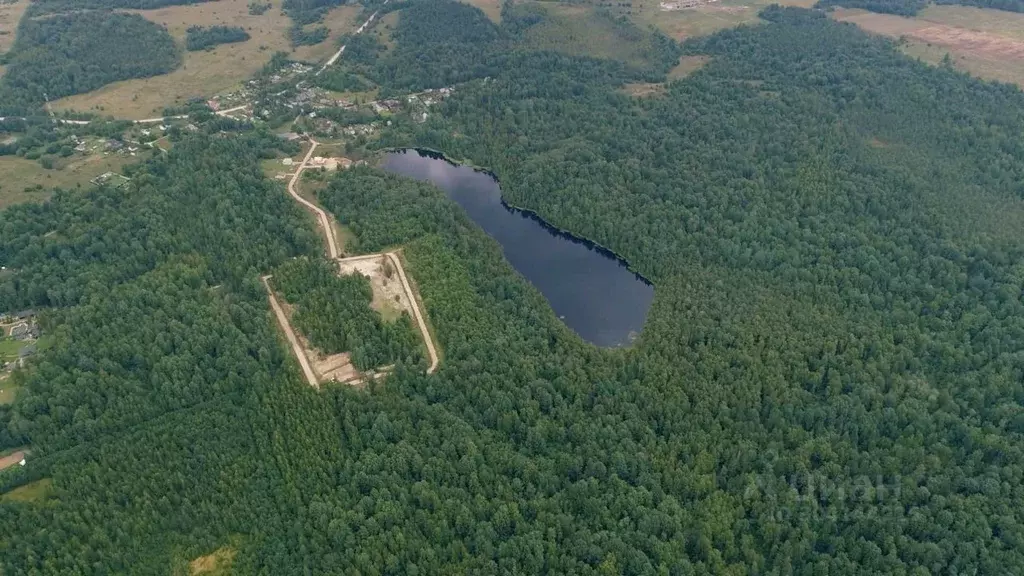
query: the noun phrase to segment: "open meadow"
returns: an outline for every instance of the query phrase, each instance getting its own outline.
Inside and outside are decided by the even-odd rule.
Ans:
[[[38,161],[29,160],[16,156],[0,156],[0,172],[3,176],[0,186],[0,208],[19,203],[46,200],[52,193],[54,188],[73,188],[79,185],[86,187],[91,185],[88,181],[105,172],[119,172],[123,166],[135,160],[135,158],[113,155],[91,155],[83,157],[76,156],[63,166],[57,165],[52,169],[44,169]]]
[[[182,103],[193,97],[207,97],[236,88],[262,68],[277,51],[289,52],[294,59],[316,61],[325,59],[336,50],[340,37],[355,28],[354,22],[360,10],[359,6],[343,6],[329,11],[322,24],[331,29],[329,39],[317,45],[291,48],[288,37],[291,20],[280,11],[280,0],[272,0],[273,8],[258,16],[249,14],[249,0],[220,0],[213,2],[148,10],[131,11],[166,27],[179,45],[183,45],[188,27],[196,25],[223,25],[243,27],[252,37],[246,42],[219,45],[208,50],[184,53],[182,66],[170,73],[145,79],[136,79],[114,83],[95,91],[61,99],[53,103],[53,109],[97,112],[127,119],[140,119],[160,115],[165,107]]]

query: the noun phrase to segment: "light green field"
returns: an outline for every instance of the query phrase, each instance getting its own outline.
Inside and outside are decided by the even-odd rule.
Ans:
[[[88,156],[77,156],[64,166],[58,166],[49,170],[42,167],[38,161],[34,161],[15,156],[0,156],[0,208],[18,203],[43,201],[51,195],[53,187],[71,189],[80,185],[83,187],[90,186],[89,180],[105,172],[119,172],[123,166],[136,160],[136,157],[112,155],[108,156],[96,154]]]
[[[5,502],[16,502],[37,503],[42,502],[51,497],[53,492],[52,483],[52,479],[44,478],[14,489],[4,494],[0,497],[0,501]]]
[[[9,378],[6,380],[0,380],[0,405],[8,405],[13,403],[20,387],[9,383]]]

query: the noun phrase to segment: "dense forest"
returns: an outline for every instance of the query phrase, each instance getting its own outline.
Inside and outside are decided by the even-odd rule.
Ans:
[[[286,301],[294,305],[293,324],[317,349],[326,354],[350,352],[353,365],[360,370],[374,369],[400,362],[415,364],[419,361],[418,337],[407,314],[403,313],[395,322],[385,322],[379,313],[371,308],[372,290],[367,278],[358,274],[339,276],[335,264],[322,260],[296,259],[287,262],[276,269],[272,283],[275,289],[280,290]],[[392,280],[398,282],[397,275]]]
[[[50,14],[56,14],[80,10],[140,9],[154,9],[168,6],[196,4],[218,0],[32,0],[27,13],[28,17],[33,17]]]
[[[167,30],[138,15],[94,11],[34,19],[24,18],[19,27],[16,41],[11,51],[6,55],[8,66],[0,84],[0,113],[17,114],[41,105],[47,97],[52,100],[64,96],[91,91],[111,82],[168,73],[180,64],[180,54]]]
[[[969,6],[973,6],[981,8],[989,8],[1017,12],[1024,12],[1024,0],[935,0],[937,4],[953,4]]]
[[[197,51],[221,44],[243,42],[251,39],[249,34],[243,27],[218,25],[209,27],[195,26],[189,27],[186,32],[186,48],[190,51]]]
[[[905,16],[914,16],[922,9],[929,4],[929,0],[819,0],[817,7],[825,8],[832,7],[856,8],[863,9],[875,12],[893,14]]]
[[[0,475],[0,491],[44,479],[52,482],[43,502],[0,501],[0,569],[5,573],[174,573],[198,556],[231,544],[237,574],[1012,574],[1024,572],[1024,390],[1019,345],[1024,338],[1024,149],[1024,93],[905,58],[892,43],[808,10],[768,8],[761,23],[689,42],[683,50],[708,62],[652,98],[632,98],[620,86],[663,74],[672,49],[642,66],[509,45],[507,24],[485,33],[481,13],[403,8],[398,26],[414,32],[371,66],[387,62],[384,91],[427,81],[431,73],[469,79],[401,43],[452,33],[452,45],[474,48],[489,79],[465,83],[423,124],[396,119],[379,146],[422,145],[494,170],[509,201],[620,253],[657,288],[647,325],[633,349],[608,351],[585,344],[556,318],[544,300],[503,258],[501,249],[436,188],[364,167],[337,175],[318,198],[354,236],[349,249],[366,252],[400,245],[445,357],[434,375],[409,362],[366,391],[331,386],[318,393],[304,385],[269,313],[260,274],[299,281],[297,301],[310,294],[309,328],[337,337],[312,310],[364,315],[365,288],[338,278],[319,259],[312,222],[258,167],[280,142],[265,132],[187,136],[137,170],[129,187],[57,194],[49,203],[0,212],[0,307],[46,307],[54,343],[23,375],[26,389],[4,417],[3,447],[31,444],[29,466]],[[477,27],[454,30],[448,17]]]

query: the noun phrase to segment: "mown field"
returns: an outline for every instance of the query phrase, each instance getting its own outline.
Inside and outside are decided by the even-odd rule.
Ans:
[[[959,6],[929,6],[913,18],[874,13],[861,10],[835,10],[832,15],[838,20],[855,24],[870,32],[899,39],[902,50],[909,55],[933,64],[941,64],[948,54],[950,63],[957,68],[984,79],[996,80],[1024,85],[1024,14]]]
[[[165,26],[178,43],[183,45],[187,28],[194,25],[226,25],[243,27],[251,36],[249,41],[217,46],[207,51],[185,52],[183,65],[171,73],[150,78],[117,82],[95,91],[58,100],[52,105],[59,110],[69,109],[100,112],[121,118],[140,119],[160,115],[164,107],[181,103],[195,96],[207,97],[236,88],[256,72],[278,51],[290,52],[294,59],[316,61],[324,59],[336,50],[340,36],[352,30],[358,25],[355,21],[360,10],[359,6],[343,6],[330,11],[323,22],[332,32],[326,41],[314,46],[305,46],[292,50],[287,35],[292,22],[280,9],[281,0],[271,0],[273,7],[262,15],[249,15],[248,0],[219,0],[215,2],[133,11],[152,21]]]

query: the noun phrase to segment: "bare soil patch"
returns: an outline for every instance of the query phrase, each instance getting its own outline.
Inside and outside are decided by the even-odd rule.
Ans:
[[[219,0],[214,2],[168,7],[152,10],[131,10],[150,20],[166,27],[179,45],[183,45],[187,28],[194,25],[210,26],[219,24],[244,27],[251,36],[247,42],[219,45],[207,51],[185,52],[182,66],[173,72],[151,78],[130,80],[114,83],[92,92],[63,98],[52,103],[55,110],[74,110],[100,112],[121,118],[140,119],[161,115],[164,107],[185,102],[192,97],[208,97],[237,88],[265,65],[276,51],[286,51],[296,60],[320,61],[336,51],[339,37],[354,29],[359,6],[343,6],[330,11],[323,22],[331,31],[330,37],[320,44],[292,49],[287,36],[292,21],[280,11],[280,0],[272,0],[273,7],[261,16],[249,15],[248,0]]]
[[[22,459],[26,457],[29,452],[25,450],[18,450],[0,458],[0,470],[3,470],[12,466],[18,465]]]
[[[338,261],[340,273],[344,275],[358,273],[369,278],[373,292],[373,300],[370,306],[384,316],[394,318],[396,310],[399,316],[403,311],[413,317],[412,305],[401,283],[396,269],[389,259],[383,253],[366,256],[360,256],[344,259]]]

